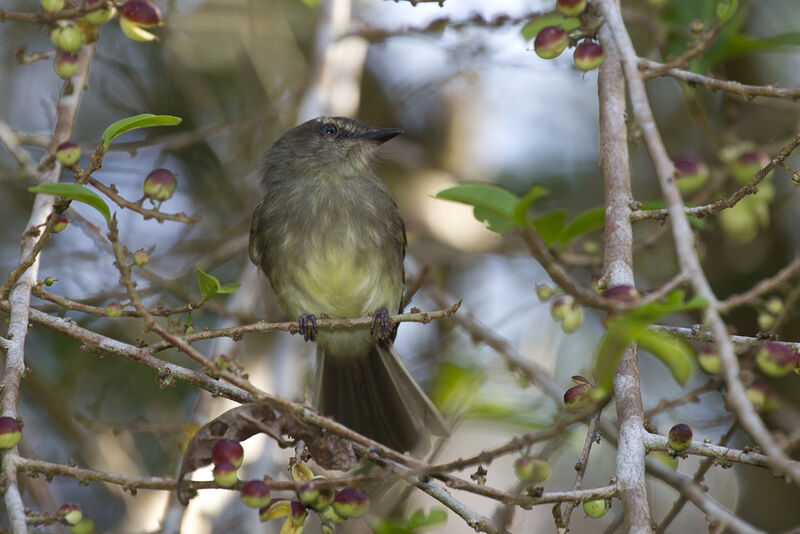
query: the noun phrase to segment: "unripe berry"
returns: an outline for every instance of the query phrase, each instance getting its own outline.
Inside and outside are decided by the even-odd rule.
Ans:
[[[775,296],[771,296],[765,301],[764,306],[765,310],[771,314],[776,315],[780,314],[783,310],[784,305],[780,297]]]
[[[718,352],[713,347],[707,346],[701,349],[698,353],[698,365],[703,371],[709,374],[719,374],[722,370],[722,360]]]
[[[10,417],[0,417],[0,449],[9,449],[14,447],[20,442],[22,435],[22,426],[18,420]]]
[[[80,49],[84,42],[85,37],[82,29],[75,23],[71,21],[59,20],[50,35],[51,41],[59,50],[74,54]]]
[[[562,321],[562,331],[566,334],[570,334],[576,331],[581,325],[583,321],[583,314],[582,307],[578,305],[574,305],[565,315]]]
[[[147,252],[139,248],[134,254],[134,263],[138,266],[142,266],[147,264],[151,261]]]
[[[552,59],[558,56],[562,53],[569,43],[569,39],[565,30],[559,26],[548,26],[539,31],[534,41],[534,49],[537,55],[544,59]]]
[[[336,492],[332,505],[336,514],[345,519],[359,517],[365,514],[369,505],[369,499],[367,493],[361,489],[353,488],[346,488]]]
[[[69,224],[69,220],[65,214],[61,212],[58,216],[52,228],[52,233],[59,233],[66,229]],[[49,222],[51,215],[46,218]]]
[[[120,26],[124,34],[132,40],[141,41],[151,41],[156,39],[155,35],[142,29],[160,25],[162,18],[160,11],[156,6],[146,0],[129,0],[121,7],[120,16]]]
[[[270,490],[266,483],[260,480],[248,481],[242,488],[241,493],[241,499],[245,505],[255,508],[261,508],[267,505],[270,501]]]
[[[87,517],[83,517],[77,524],[69,526],[70,534],[92,534],[96,531],[96,527],[95,522],[92,518]]]
[[[83,517],[82,511],[78,505],[73,503],[67,503],[60,506],[58,510],[58,515],[62,518],[64,522],[70,525],[75,525],[79,523]]]
[[[177,181],[174,174],[168,170],[163,168],[154,170],[145,178],[143,185],[143,192],[146,197],[154,201],[165,201],[172,197],[177,185]]]
[[[112,7],[111,9],[99,9],[88,13],[84,16],[84,20],[96,26],[98,26],[110,20],[116,13],[116,8]],[[91,6],[106,1],[104,0],[87,0],[86,5]]]
[[[770,377],[781,377],[787,375],[794,369],[797,364],[798,355],[785,345],[773,342],[767,342],[761,347],[756,356],[756,363],[761,372]]]
[[[310,483],[301,487],[297,492],[298,498],[301,503],[306,506],[311,506],[315,504],[318,499],[320,495],[320,491],[316,484]]]
[[[296,501],[291,501],[290,506],[290,511],[289,518],[291,522],[294,527],[302,527],[307,516],[306,508],[300,503]]]
[[[78,60],[76,56],[67,52],[59,51],[56,56],[54,62],[54,69],[58,76],[64,79],[68,79],[75,75],[78,69]]]
[[[574,63],[578,69],[584,72],[595,69],[602,65],[605,59],[605,54],[601,45],[593,41],[588,40],[584,40],[574,49],[573,57]]]
[[[50,275],[43,280],[43,282],[47,287],[51,286],[55,283],[56,279]]]
[[[105,311],[106,316],[110,318],[114,318],[121,317],[123,309],[121,304],[115,301],[110,303],[106,306]]]
[[[219,487],[228,488],[235,486],[238,480],[237,469],[231,462],[224,461],[222,462],[216,463],[212,473],[215,482]]]
[[[680,423],[673,426],[668,433],[668,440],[671,448],[676,451],[682,451],[690,446],[693,434],[691,429],[688,424]]]
[[[703,161],[692,158],[682,158],[674,161],[676,172],[675,177],[678,188],[682,194],[687,195],[691,194],[697,191],[708,181],[710,174],[708,167]]]
[[[237,469],[242,465],[244,452],[242,446],[238,441],[229,439],[224,439],[217,441],[212,450],[212,457],[215,464],[218,464],[224,462],[229,462]]]
[[[568,17],[574,17],[580,15],[586,8],[587,3],[586,0],[557,0],[557,8],[560,13]]]
[[[317,499],[310,506],[316,510],[322,510],[330,506],[334,500],[335,494],[334,490],[331,488],[323,488],[319,490]]]
[[[514,470],[517,477],[523,482],[538,483],[546,481],[551,476],[551,467],[547,461],[543,459],[524,456],[517,459],[514,464]]]
[[[747,396],[756,411],[764,413],[776,410],[780,407],[780,402],[776,392],[762,381],[754,380],[748,387],[746,391]]]
[[[776,318],[769,313],[765,311],[760,311],[757,316],[757,320],[758,326],[760,330],[767,330],[773,326],[775,322]]]
[[[55,12],[59,11],[63,9],[65,4],[64,0],[41,0],[41,5],[44,11],[51,12]]]
[[[545,301],[549,299],[553,296],[554,292],[553,288],[546,284],[542,283],[536,285],[536,292],[537,296],[541,301]]]
[[[608,508],[607,504],[606,499],[597,499],[589,501],[584,501],[582,506],[585,514],[591,518],[599,518],[606,514]]]
[[[752,240],[756,237],[758,231],[759,223],[757,216],[753,211],[748,204],[743,202],[746,199],[742,199],[735,205],[729,208],[723,210],[718,214],[721,227],[726,235],[740,242],[748,242]]]
[[[347,519],[343,517],[337,513],[332,505],[330,505],[318,511],[318,515],[323,522],[336,523],[342,522]]]
[[[65,167],[71,167],[78,162],[81,154],[81,149],[75,142],[66,141],[59,145],[56,150],[56,159]]]
[[[743,185],[753,179],[756,173],[771,161],[768,155],[759,151],[749,151],[739,155],[735,161],[732,169],[735,180]]]
[[[566,295],[553,299],[551,306],[551,316],[557,321],[563,320],[571,308],[573,307],[574,301],[573,297]]]

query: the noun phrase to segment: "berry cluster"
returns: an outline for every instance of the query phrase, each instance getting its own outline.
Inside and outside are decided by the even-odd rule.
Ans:
[[[577,29],[569,31],[560,25],[551,25],[543,28],[539,31],[534,40],[534,49],[537,55],[544,59],[553,59],[557,57],[569,46],[581,40],[575,47],[573,58],[576,67],[582,71],[588,71],[599,67],[605,59],[605,54],[601,45],[594,40],[593,31],[579,25]],[[559,12],[566,17],[580,17],[587,11],[587,0],[557,0],[556,6]]]

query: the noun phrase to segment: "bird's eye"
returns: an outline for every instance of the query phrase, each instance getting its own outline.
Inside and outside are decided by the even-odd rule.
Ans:
[[[338,132],[338,128],[333,124],[329,123],[323,126],[322,130],[325,135],[331,137],[335,136]]]

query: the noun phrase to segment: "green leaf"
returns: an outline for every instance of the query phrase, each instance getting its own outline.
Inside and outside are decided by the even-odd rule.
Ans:
[[[566,211],[557,211],[545,214],[533,220],[532,223],[533,228],[537,231],[548,246],[552,245],[558,238],[563,230],[567,215]]]
[[[568,244],[572,240],[578,236],[604,226],[605,207],[599,207],[587,211],[577,216],[568,224],[564,228],[558,239],[559,244],[563,246]]]
[[[198,285],[204,302],[218,293],[221,287],[218,279],[202,270],[196,263],[196,267],[198,275]]]
[[[595,376],[599,388],[610,395],[614,375],[623,352],[632,343],[640,344],[642,348],[651,352],[665,363],[679,383],[684,384],[690,375],[692,367],[691,362],[693,354],[691,347],[668,334],[658,333],[660,337],[653,336],[648,327],[661,317],[677,313],[690,311],[704,308],[707,304],[706,300],[696,297],[685,302],[685,291],[677,290],[667,295],[662,301],[649,303],[619,317],[613,321],[599,344],[595,362]]]
[[[495,184],[487,183],[464,183],[437,193],[436,198],[454,201],[474,206],[474,214],[476,219],[487,223],[489,230],[503,234],[513,229],[514,223],[512,218],[515,209],[519,201],[519,197],[510,191]]]
[[[649,352],[659,359],[668,367],[676,381],[684,386],[692,372],[692,361],[695,355],[693,349],[682,339],[674,335],[646,329],[637,336],[636,342],[639,347]]]
[[[85,203],[93,207],[103,215],[108,224],[110,221],[110,210],[107,204],[95,192],[80,184],[74,184],[58,183],[56,184],[46,184],[29,187],[28,191],[34,193],[38,193],[54,195]]]
[[[738,0],[718,0],[716,6],[716,15],[720,22],[725,22],[734,16],[738,7]]]
[[[118,136],[131,130],[154,126],[173,126],[181,123],[182,119],[178,117],[169,115],[156,115],[148,113],[144,113],[123,119],[117,121],[108,126],[104,132],[102,137],[103,151],[107,151],[112,141]]]
[[[512,213],[512,219],[517,225],[521,226],[525,225],[527,218],[527,211],[532,204],[543,197],[548,195],[550,191],[538,184],[534,184],[524,196],[519,200]]]
[[[525,40],[532,40],[544,27],[551,26],[560,26],[568,32],[580,26],[580,19],[573,17],[568,17],[558,14],[554,14],[537,17],[522,27],[521,34]]]
[[[218,288],[217,293],[226,294],[230,294],[234,293],[238,290],[241,285],[240,283],[227,283],[222,285]]]

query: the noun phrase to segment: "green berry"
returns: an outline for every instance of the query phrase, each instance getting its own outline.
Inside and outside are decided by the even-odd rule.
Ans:
[[[69,526],[69,529],[72,534],[94,534],[96,527],[95,523],[93,519],[88,517],[83,517],[77,524]]]
[[[10,417],[0,417],[0,449],[9,449],[15,447],[20,442],[22,435],[22,426],[18,420]]]
[[[150,199],[158,202],[167,200],[171,198],[177,186],[177,181],[174,174],[168,170],[163,168],[154,170],[147,176],[143,184],[143,191],[145,196]]]
[[[44,11],[51,12],[57,12],[63,9],[65,4],[64,0],[41,0],[41,5]]]
[[[562,53],[569,43],[569,39],[565,30],[559,26],[548,26],[539,31],[534,40],[534,49],[537,55],[544,59],[552,59],[558,56]]]
[[[567,17],[574,17],[579,15],[585,11],[587,4],[587,0],[557,0],[556,7],[561,14]]]
[[[69,525],[77,525],[82,520],[83,516],[81,509],[77,504],[71,503],[67,503],[60,506],[58,510],[59,516]]]
[[[111,9],[100,9],[88,12],[83,18],[91,24],[98,26],[110,20],[116,13],[116,8],[112,7]],[[106,0],[86,0],[86,6],[92,6]]]
[[[51,41],[59,50],[74,54],[82,47],[85,38],[83,30],[75,23],[71,21],[59,20],[50,35]]]
[[[722,370],[722,360],[718,352],[712,347],[708,346],[701,349],[698,353],[698,364],[703,371],[709,374],[719,374]]]
[[[668,440],[671,448],[676,451],[681,451],[689,447],[691,444],[693,433],[688,424],[680,423],[673,426],[668,433]]]
[[[336,492],[332,505],[337,515],[345,519],[359,517],[365,514],[369,505],[369,499],[367,493],[361,489],[353,488],[346,488]]]
[[[551,476],[551,467],[547,461],[543,459],[524,456],[517,459],[514,464],[514,470],[517,477],[523,482],[538,483],[546,481]]]
[[[72,167],[78,162],[81,154],[81,149],[76,143],[68,141],[59,145],[56,150],[56,159],[65,167]]]
[[[54,62],[54,69],[58,76],[64,79],[69,79],[77,73],[78,67],[78,60],[76,56],[70,53],[62,51],[59,51],[56,56]]]
[[[596,499],[589,501],[584,501],[582,506],[585,514],[591,518],[599,518],[606,514],[608,507],[606,499]]]
[[[605,54],[601,45],[593,41],[588,40],[584,40],[574,49],[573,58],[574,63],[578,69],[584,72],[595,69],[602,65],[605,59]]]
[[[218,463],[216,463],[212,473],[215,483],[219,486],[225,488],[231,488],[238,482],[237,469],[231,462],[225,461]]]
[[[787,375],[796,367],[799,356],[785,345],[773,342],[766,342],[760,349],[756,355],[756,363],[760,371],[766,375],[772,377],[781,377]]]
[[[112,318],[116,318],[122,316],[123,309],[120,303],[115,301],[110,303],[106,307],[105,312],[107,317]]]
[[[710,176],[709,169],[703,161],[692,158],[684,158],[673,161],[676,171],[675,176],[677,185],[682,194],[687,195],[694,193],[702,187],[708,180]]]
[[[260,480],[253,480],[246,483],[241,490],[241,499],[245,505],[255,508],[261,508],[267,505],[270,501],[270,490],[266,483]]]

